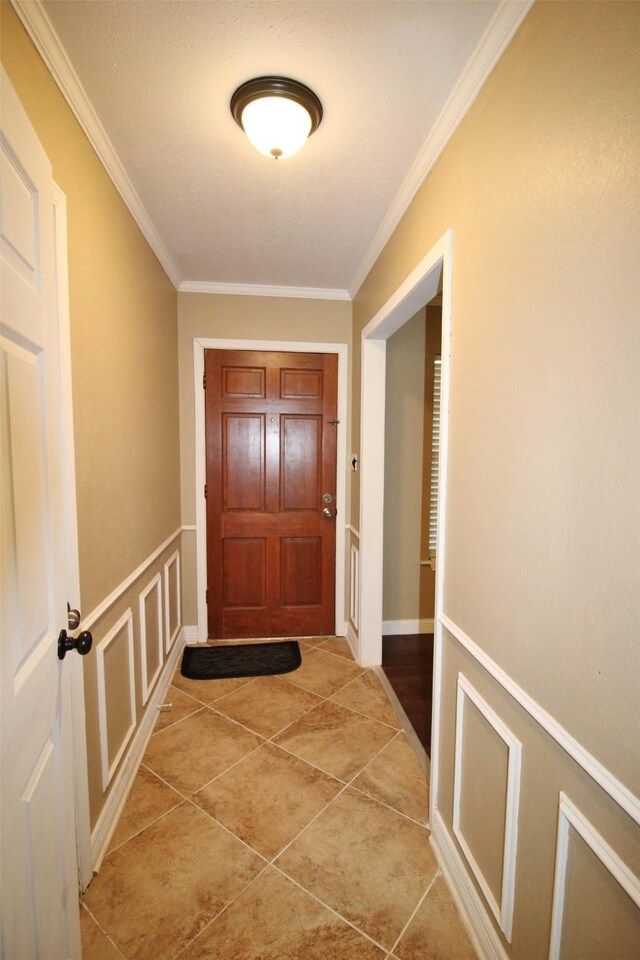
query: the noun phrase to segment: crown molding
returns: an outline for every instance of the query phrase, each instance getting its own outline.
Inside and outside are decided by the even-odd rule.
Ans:
[[[534,0],[503,0],[475,49],[468,63],[441,112],[357,269],[349,286],[350,298],[354,299],[359,289],[384,248],[422,183],[432,168],[451,137],[473,103],[497,62],[532,6]]]
[[[40,0],[11,0],[17,14],[57,85],[77,119],[108,174],[173,285],[178,288],[181,280],[178,270],[160,237],[97,115],[42,5]]]
[[[348,301],[352,300],[348,291],[341,289],[300,287],[265,285],[221,283],[201,281],[183,281],[178,288],[180,292],[233,295],[306,299]]]

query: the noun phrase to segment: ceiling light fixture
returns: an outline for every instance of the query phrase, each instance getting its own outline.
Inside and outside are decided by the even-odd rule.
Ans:
[[[314,92],[298,81],[288,78],[273,76],[264,76],[244,82],[233,94],[230,104],[231,112],[238,125],[243,129],[252,145],[264,156],[275,159],[287,157],[299,151],[309,136],[318,128],[323,116],[322,104]]]

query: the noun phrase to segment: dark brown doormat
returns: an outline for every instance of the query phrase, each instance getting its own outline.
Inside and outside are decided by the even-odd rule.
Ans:
[[[187,678],[197,680],[271,675],[287,673],[295,670],[301,665],[301,656],[298,641],[291,641],[210,647],[211,646],[185,647],[181,665],[181,674]]]

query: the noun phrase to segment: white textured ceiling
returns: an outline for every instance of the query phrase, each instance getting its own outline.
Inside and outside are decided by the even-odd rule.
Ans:
[[[181,280],[216,283],[272,285],[354,291],[370,263],[372,250],[399,197],[429,135],[501,3],[496,0],[373,0],[369,2],[281,0],[258,2],[134,0],[47,0],[42,5],[64,49]],[[263,74],[283,74],[303,81],[318,94],[324,106],[324,122],[298,155],[281,161],[268,161],[253,149],[231,117],[228,100],[241,82]]]

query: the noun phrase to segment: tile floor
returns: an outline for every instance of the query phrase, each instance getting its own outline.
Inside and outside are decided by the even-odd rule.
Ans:
[[[83,897],[81,914],[84,960],[361,960],[474,960],[474,953],[433,856],[425,824],[428,810],[428,782],[374,671],[361,669],[353,660],[347,642],[339,637],[301,640],[303,664],[296,672],[278,677],[193,682],[176,674],[166,698],[173,707],[162,711],[102,867]]]

